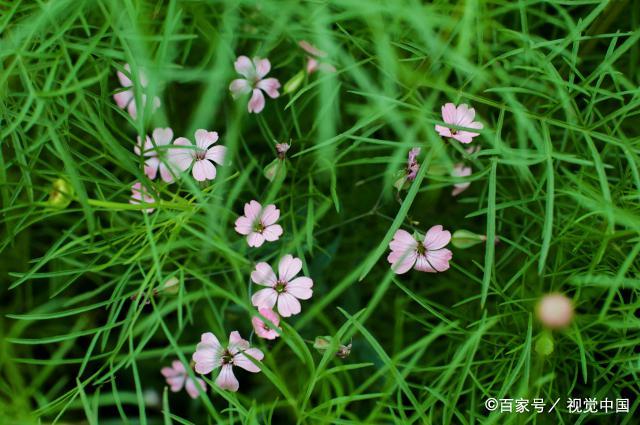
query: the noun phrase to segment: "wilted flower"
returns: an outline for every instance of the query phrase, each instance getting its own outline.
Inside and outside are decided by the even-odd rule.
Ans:
[[[222,146],[211,146],[218,141],[218,133],[214,131],[210,132],[204,129],[199,129],[195,131],[196,144],[195,147],[189,139],[182,137],[176,139],[170,151],[170,161],[178,167],[181,171],[185,171],[193,165],[192,172],[193,177],[198,181],[214,180],[216,176],[216,169],[214,162],[220,165],[223,165],[226,152],[226,147]]]
[[[278,313],[283,317],[287,317],[297,314],[301,311],[301,306],[298,299],[306,300],[312,297],[312,292],[313,280],[307,277],[303,277],[293,278],[302,270],[302,261],[290,255],[284,255],[279,262],[277,277],[270,265],[264,262],[258,263],[255,269],[251,274],[251,279],[254,283],[269,287],[258,291],[252,296],[252,304],[257,307],[265,307],[272,308],[277,304]]]
[[[195,382],[192,378],[190,378],[183,364],[178,360],[174,360],[172,363],[172,367],[164,367],[161,369],[161,373],[166,379],[168,385],[169,385],[172,392],[178,392],[184,387],[191,398],[197,398],[199,394],[197,386],[198,384],[200,386],[203,392],[206,391],[206,384],[201,378],[195,378]]]
[[[405,230],[397,230],[390,244],[391,252],[387,258],[391,265],[393,271],[398,274],[407,273],[412,267],[419,271],[428,272],[442,272],[449,269],[449,262],[452,257],[452,252],[444,247],[448,244],[451,238],[450,232],[443,229],[442,225],[437,225],[430,228],[421,243]]]
[[[408,154],[406,168],[402,172],[398,173],[401,176],[396,181],[393,186],[400,190],[406,186],[409,186],[405,183],[409,182],[414,181],[416,177],[419,170],[420,166],[417,160],[417,156],[421,153],[421,149],[418,147],[411,149]]]
[[[571,300],[563,294],[558,293],[546,294],[541,298],[536,307],[536,313],[538,318],[545,327],[552,329],[556,329],[563,328],[569,325],[574,315],[574,308]]]
[[[131,190],[132,191],[131,198],[129,202],[132,204],[151,204],[155,203],[155,199],[151,196],[147,190],[140,182],[137,182],[132,185]],[[148,213],[152,213],[154,210],[153,206],[145,209],[141,211]]]
[[[261,338],[272,340],[279,337],[279,332],[275,329],[279,329],[280,317],[270,308],[263,307],[258,309],[259,314],[269,321],[266,322],[258,315],[253,316],[251,321],[255,332]],[[267,323],[271,322],[271,324]]]
[[[459,127],[475,129],[483,129],[483,124],[479,122],[473,121],[475,117],[475,110],[467,105],[463,104],[457,107],[452,103],[447,103],[442,108],[442,115],[443,121],[447,124]],[[479,135],[479,133],[472,132],[440,125],[435,125],[435,128],[441,136],[453,138],[465,144],[471,142],[474,137]]]
[[[319,336],[315,338],[313,347],[321,353],[323,353],[329,349],[332,343],[332,336]],[[337,357],[344,358],[348,357],[350,355],[352,347],[352,343],[346,344],[348,345],[339,344],[335,353]]]
[[[195,363],[195,369],[197,373],[203,374],[207,374],[218,368],[222,368],[215,382],[222,389],[233,391],[237,391],[239,387],[239,383],[232,370],[233,366],[237,366],[253,373],[260,372],[260,367],[255,364],[250,358],[257,360],[262,360],[264,356],[263,352],[256,348],[250,348],[249,342],[243,339],[237,331],[232,331],[229,337],[229,342],[227,347],[222,347],[218,340],[212,333],[208,332],[201,335],[201,342],[197,344],[196,351],[192,357]]]
[[[265,100],[263,90],[270,98],[276,99],[279,95],[280,82],[275,78],[264,78],[270,71],[271,65],[268,59],[253,58],[253,61],[245,56],[239,56],[234,64],[235,70],[245,78],[233,80],[229,87],[233,97],[235,99],[244,94],[251,92],[252,94],[248,104],[248,113],[260,113],[263,109],[265,105]]]
[[[113,96],[119,108],[124,109],[126,108],[132,118],[136,120],[137,114],[137,108],[135,100],[134,85],[130,78],[131,74],[132,75],[130,66],[128,63],[123,66],[127,73],[127,74],[117,70],[117,75],[121,85],[125,90],[118,92]],[[144,72],[139,71],[138,77],[140,86],[143,88],[147,88],[148,81]],[[161,104],[160,100],[156,95],[153,100],[153,110],[157,109]],[[146,94],[141,94],[142,108],[145,108],[147,98]]]
[[[280,211],[272,204],[268,205],[263,209],[260,203],[253,200],[243,206],[245,215],[238,218],[235,223],[235,231],[242,235],[247,235],[247,242],[250,247],[259,247],[263,244],[265,240],[271,242],[279,239],[283,232],[282,227],[276,223],[280,216]]]

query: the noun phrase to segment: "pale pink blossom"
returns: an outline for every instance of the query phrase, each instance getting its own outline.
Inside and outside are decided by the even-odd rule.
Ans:
[[[271,69],[271,65],[268,59],[263,59],[256,57],[251,60],[246,56],[239,56],[234,64],[235,70],[245,78],[240,79],[236,79],[232,81],[229,87],[233,97],[235,99],[245,94],[252,93],[251,97],[248,103],[248,113],[260,113],[263,109],[265,105],[265,100],[263,92],[273,99],[279,97],[280,82],[275,78],[265,78]]]
[[[168,149],[173,139],[173,132],[171,128],[155,128],[152,133],[152,138],[146,135],[144,145],[138,135],[138,144],[134,147],[134,151],[137,155],[141,155],[145,157],[144,173],[151,179],[155,179],[159,170],[162,180],[171,184],[174,180],[168,157]]]
[[[290,144],[286,143],[278,143],[277,142],[276,147],[277,154],[280,159],[284,159],[288,150],[290,149]]]
[[[226,152],[226,147],[222,146],[212,146],[218,141],[218,133],[214,131],[210,132],[204,129],[197,129],[195,133],[196,144],[194,145],[189,139],[182,137],[177,138],[169,152],[170,160],[180,171],[185,171],[192,167],[192,175],[198,181],[214,180],[216,176],[216,169],[214,162],[220,165],[223,165]]]
[[[233,366],[237,366],[253,373],[257,373],[261,371],[260,367],[253,362],[252,359],[260,361],[264,358],[263,352],[256,348],[250,348],[249,342],[243,339],[236,330],[230,333],[228,347],[223,347],[218,340],[212,333],[208,332],[201,335],[201,342],[197,344],[196,351],[192,357],[195,364],[195,371],[200,374],[209,374],[214,370],[220,368],[219,374],[215,382],[222,389],[233,391],[237,391],[239,387],[239,383],[233,372]]]
[[[304,50],[309,54],[307,61],[306,70],[309,75],[317,71],[334,72],[336,71],[335,67],[330,64],[324,62],[321,60],[327,57],[327,53],[319,49],[308,42],[303,40],[298,43],[300,47]]]
[[[266,241],[272,242],[278,240],[283,233],[283,229],[279,224],[275,224],[278,220],[280,216],[280,210],[273,204],[267,205],[264,209],[258,201],[253,200],[244,205],[244,216],[240,216],[235,223],[235,229],[239,234],[247,236],[247,242],[250,247],[260,247]]]
[[[171,367],[164,367],[161,369],[161,373],[166,379],[167,384],[169,385],[172,392],[178,392],[184,387],[190,397],[194,399],[198,397],[199,393],[197,386],[199,385],[202,391],[206,392],[206,384],[202,379],[198,378],[194,379],[190,378],[183,364],[178,360],[174,360]]]
[[[457,107],[452,103],[446,103],[442,108],[442,115],[443,121],[447,124],[459,127],[479,130],[483,128],[483,124],[474,120],[475,116],[475,112],[474,108],[470,108],[467,104],[463,104]],[[457,128],[452,128],[440,125],[434,125],[440,136],[453,138],[465,144],[470,143],[474,137],[480,134]]]
[[[451,176],[456,177],[467,177],[472,174],[472,170],[470,166],[465,166],[461,163],[456,163],[451,173]],[[470,186],[470,182],[463,182],[459,183],[455,183],[452,192],[452,196],[456,196],[463,192]]]
[[[155,199],[148,191],[140,182],[137,182],[132,185],[131,190],[132,191],[131,198],[129,202],[136,205],[139,204],[151,204],[155,203]],[[153,206],[145,209],[141,211],[148,213],[152,213],[154,210]]]
[[[134,91],[135,86],[130,77],[132,76],[130,65],[128,63],[123,66],[126,72],[126,74],[120,71],[117,71],[118,78],[121,85],[125,90],[120,91],[113,96],[119,108],[124,109],[126,108],[128,112],[133,119],[136,119],[137,115],[137,108]],[[147,87],[148,81],[144,72],[139,71],[138,77],[139,79],[139,85],[144,89]],[[156,95],[153,99],[153,110],[155,111],[161,104],[160,100]],[[147,95],[142,93],[141,98],[143,109],[146,105]]]
[[[301,307],[299,299],[306,300],[312,297],[312,292],[313,280],[305,276],[294,278],[302,270],[302,261],[290,255],[286,255],[281,258],[278,268],[278,277],[274,272],[271,266],[264,262],[258,263],[255,269],[251,274],[251,280],[258,285],[267,286],[267,288],[257,291],[252,297],[252,304],[257,307],[262,308],[273,308],[277,305],[278,312],[281,316],[286,317],[300,313]]]
[[[391,252],[388,256],[387,260],[391,263],[392,270],[397,274],[403,274],[410,270],[412,267],[419,271],[428,272],[442,272],[449,269],[449,262],[452,257],[452,252],[444,247],[448,244],[451,239],[451,235],[449,231],[443,230],[442,225],[437,225],[430,228],[423,239],[419,241],[413,236],[405,230],[398,230],[394,235],[393,239],[390,243]]]
[[[279,327],[280,319],[277,313],[276,313],[270,308],[263,307],[258,309],[259,314],[267,320],[266,323],[260,316],[256,315],[252,317],[252,323],[254,330],[258,337],[271,340],[279,337]],[[271,321],[271,324],[267,323]]]
[[[553,293],[542,296],[536,307],[537,316],[544,326],[554,329],[564,328],[570,324],[574,315],[574,309],[572,301],[564,295],[559,293]]]

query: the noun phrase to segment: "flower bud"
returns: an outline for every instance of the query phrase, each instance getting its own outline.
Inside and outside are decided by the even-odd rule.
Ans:
[[[454,247],[461,249],[465,249],[469,248],[486,241],[486,236],[477,234],[467,230],[461,229],[455,231],[452,236],[451,242]]]
[[[178,278],[174,277],[171,277],[165,281],[161,288],[161,292],[162,292],[166,294],[174,295],[178,293],[179,291],[179,282]]]
[[[535,350],[539,355],[543,356],[547,356],[553,353],[554,349],[554,344],[553,337],[550,332],[546,331],[541,333],[537,339],[535,345]]]
[[[284,94],[290,94],[298,90],[299,87],[304,80],[305,74],[304,70],[301,70],[285,83],[283,89]]]
[[[62,178],[57,178],[52,184],[52,188],[47,202],[50,206],[62,209],[66,208],[71,202],[74,195],[74,190],[72,186],[66,179]]]

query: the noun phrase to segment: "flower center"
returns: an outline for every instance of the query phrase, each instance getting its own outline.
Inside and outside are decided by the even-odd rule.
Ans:
[[[287,283],[288,282],[278,281],[274,287],[275,291],[279,294],[284,292],[286,291]]]
[[[222,354],[222,363],[223,365],[232,363],[233,361],[233,356],[228,349],[225,349]]]
[[[254,224],[254,231],[258,233],[262,233],[264,231],[265,227],[261,221],[259,221]]]
[[[195,150],[195,154],[194,155],[196,160],[204,160],[206,156],[206,150],[200,148],[196,148]]]
[[[417,247],[417,251],[419,255],[425,255],[427,250],[426,249],[422,243],[419,243]]]

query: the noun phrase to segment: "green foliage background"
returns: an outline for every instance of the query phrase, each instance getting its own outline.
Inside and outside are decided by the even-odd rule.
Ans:
[[[637,1],[466,1],[370,0],[266,1],[0,0],[0,191],[2,216],[0,271],[0,423],[180,424],[227,423],[267,424],[558,423],[637,423],[639,355],[640,149],[639,125],[640,8]],[[236,394],[210,390],[205,398],[193,401],[184,393],[168,393],[159,369],[177,357],[188,362],[201,333],[210,330],[223,339],[236,328],[247,338],[250,332],[249,274],[257,260],[273,262],[288,252],[304,259],[304,271],[314,279],[314,298],[303,303],[302,314],[286,321],[282,338],[272,345],[252,338],[266,353],[263,374],[238,373],[242,389]],[[191,137],[197,127],[218,131],[231,159],[211,185],[198,185],[188,178],[173,186],[145,180],[141,160],[132,153],[137,135],[170,125],[177,136]],[[455,251],[451,269],[445,273],[392,275],[386,261],[388,243],[397,228],[424,231],[434,224],[499,237],[499,242]],[[239,54],[270,58],[271,75],[285,83],[306,65],[299,41],[308,40],[324,50],[339,72],[309,75],[296,92],[270,101],[261,115],[247,115],[245,101],[232,101],[227,86],[236,75],[232,63]],[[284,238],[252,251],[233,229],[233,222],[250,198],[279,205]],[[119,86],[115,74],[127,62],[149,74],[149,90],[162,98],[162,109],[135,122],[115,106],[112,96]],[[574,299],[577,315],[569,330],[553,333],[554,352],[544,358],[533,349],[542,331],[532,312],[537,298],[550,291],[560,291]],[[446,101],[473,105],[485,130],[472,142],[483,149],[469,156],[459,143],[440,139],[433,128]],[[551,414],[489,414],[484,407],[486,397],[563,400]],[[563,401],[568,397],[630,398],[628,415],[569,415]],[[422,147],[421,171],[413,187],[396,197],[392,182],[413,146]],[[163,200],[149,216],[129,204],[130,185],[140,179]],[[261,171],[275,157],[274,142],[291,141],[286,177],[270,184]],[[471,187],[458,198],[451,198],[451,166],[463,158],[474,168]],[[347,360],[314,351],[309,342],[321,334],[354,346]],[[67,178],[76,194],[68,208],[54,209],[46,203],[54,179]],[[179,294],[154,296],[148,306],[134,294],[150,293],[172,275],[180,280]],[[159,406],[144,400],[148,388],[160,392]]]

